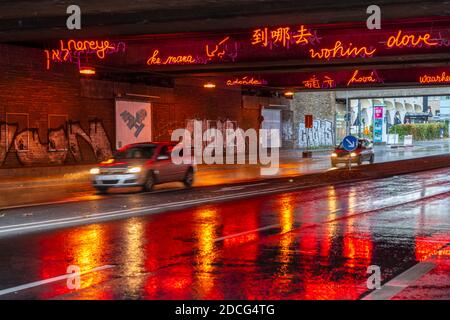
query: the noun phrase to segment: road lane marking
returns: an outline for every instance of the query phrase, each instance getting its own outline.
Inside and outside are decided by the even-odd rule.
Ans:
[[[17,231],[21,231],[63,225],[67,225],[75,223],[85,223],[85,222],[137,214],[146,212],[149,214],[153,212],[167,208],[176,208],[188,205],[194,205],[208,203],[225,200],[245,198],[251,196],[260,196],[268,194],[283,192],[290,192],[301,191],[298,186],[286,187],[282,186],[270,189],[242,192],[237,194],[223,195],[212,197],[168,203],[162,204],[158,206],[149,206],[138,208],[123,210],[119,210],[101,213],[92,214],[81,217],[72,217],[32,222],[28,223],[4,226],[0,226],[0,235]],[[421,198],[410,200],[405,202],[378,208],[371,209],[365,212],[371,212],[399,206],[418,201],[421,201],[427,198],[439,196],[450,192],[449,190],[446,191],[429,195]],[[408,194],[410,195],[417,194],[417,190]],[[323,184],[322,186],[315,186],[318,187],[327,186],[327,184]]]
[[[10,288],[6,289],[0,290],[0,296],[16,292],[21,291],[35,287],[51,283],[56,282],[70,278],[74,276],[74,273],[67,273],[69,274],[62,275],[55,277],[29,283]],[[84,275],[90,273],[104,270],[116,267],[113,265],[104,265],[99,267],[98,267],[85,271],[82,272],[78,275]]]
[[[232,191],[241,190],[249,187],[260,186],[270,184],[266,182],[264,183],[248,184],[244,185],[228,187],[224,187],[218,190],[213,191],[215,192]]]
[[[372,291],[371,293],[362,298],[362,300],[390,300],[399,293],[436,267],[435,263],[429,262],[420,262],[402,273],[393,279],[384,284],[380,289]]]
[[[228,239],[245,235],[261,231],[273,229],[280,227],[280,224],[272,224],[274,225],[270,225],[256,229],[251,230],[238,233],[225,236],[221,237],[215,239],[214,242],[219,242]]]

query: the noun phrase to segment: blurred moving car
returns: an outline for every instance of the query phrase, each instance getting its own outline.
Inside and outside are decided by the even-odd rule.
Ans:
[[[191,187],[194,180],[194,168],[193,164],[174,164],[171,158],[172,151],[177,145],[177,143],[167,142],[151,142],[145,143],[130,144],[116,151],[111,159],[101,162],[99,166],[90,170],[93,186],[101,193],[106,193],[110,187],[134,187],[138,186],[142,187],[144,191],[148,191],[152,190],[155,184],[178,181],[183,182],[186,187]],[[182,149],[178,152],[182,157]]]
[[[358,146],[354,151],[350,152],[347,151],[343,148],[342,143],[338,146],[335,149],[331,156],[331,163],[334,168],[340,163],[350,164],[355,163],[361,165],[365,161],[372,163],[374,163],[375,156],[373,148],[373,144],[370,140],[366,139],[358,139]]]

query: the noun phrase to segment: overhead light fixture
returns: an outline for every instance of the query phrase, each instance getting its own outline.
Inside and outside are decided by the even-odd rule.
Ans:
[[[204,84],[203,87],[206,88],[211,89],[216,87],[216,86],[215,84],[211,82],[208,82]]]
[[[294,96],[294,92],[292,91],[287,91],[284,93],[285,97],[293,97]]]
[[[79,69],[79,73],[83,75],[94,75],[96,74],[96,70],[92,67],[90,67],[84,66],[86,67],[82,67]]]

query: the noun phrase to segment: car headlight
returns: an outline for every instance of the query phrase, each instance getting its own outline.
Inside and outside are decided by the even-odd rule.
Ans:
[[[141,172],[141,167],[132,167],[128,169],[127,172],[128,173],[137,173]]]
[[[90,169],[90,174],[91,174],[95,175],[100,173],[100,169],[98,168],[94,168]]]
[[[333,153],[332,152],[331,157],[337,157],[338,156],[337,153]]]
[[[353,152],[349,155],[352,157],[356,157],[359,155],[357,153]]]

